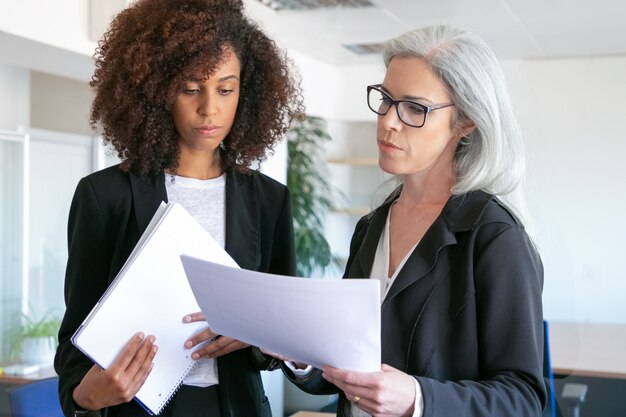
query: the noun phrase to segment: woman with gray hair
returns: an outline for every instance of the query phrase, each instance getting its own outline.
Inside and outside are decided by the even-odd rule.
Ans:
[[[500,66],[492,50],[480,39],[467,31],[439,25],[406,33],[384,44],[384,59],[387,69],[382,84],[367,86],[369,108],[378,115],[377,136],[380,169],[401,179],[401,183],[383,204],[358,222],[352,239],[345,277],[380,279],[382,292],[382,364],[379,372],[363,373],[326,367],[322,370],[306,368],[301,364],[286,361],[284,369],[289,378],[309,393],[340,393],[338,416],[539,416],[547,399],[542,374],[542,303],[543,269],[540,257],[525,230],[519,196],[524,164],[521,136],[514,117]]]

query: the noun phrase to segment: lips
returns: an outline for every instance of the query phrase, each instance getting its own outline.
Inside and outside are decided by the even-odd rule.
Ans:
[[[384,141],[378,141],[379,148],[382,150],[389,150],[387,151],[396,150],[402,150],[401,148],[397,146],[390,142]]]
[[[194,129],[201,135],[204,136],[211,136],[215,134],[220,128],[220,126],[210,125],[206,126],[202,126]]]

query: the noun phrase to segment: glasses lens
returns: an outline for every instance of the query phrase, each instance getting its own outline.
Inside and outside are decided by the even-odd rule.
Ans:
[[[420,127],[424,125],[427,111],[427,108],[416,103],[408,102],[401,102],[398,106],[398,110],[400,118],[407,124],[416,127]]]
[[[391,101],[390,98],[381,92],[373,88],[370,88],[368,94],[368,104],[371,110],[379,115],[383,115],[387,113],[391,105]]]

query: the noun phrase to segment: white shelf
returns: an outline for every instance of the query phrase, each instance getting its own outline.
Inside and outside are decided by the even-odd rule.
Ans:
[[[347,207],[345,208],[337,208],[333,210],[334,213],[339,214],[344,214],[353,216],[357,216],[361,217],[367,214],[371,211],[369,208],[363,207]]]
[[[378,158],[334,158],[328,160],[329,163],[340,164],[350,165],[355,166],[378,166]]]

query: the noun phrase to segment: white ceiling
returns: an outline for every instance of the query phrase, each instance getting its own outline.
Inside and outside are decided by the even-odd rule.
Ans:
[[[334,8],[305,11],[274,11],[257,0],[244,0],[248,14],[264,28],[281,46],[318,59],[334,66],[380,65],[381,61],[378,55],[358,56],[341,45],[379,43],[413,28],[439,23],[447,23],[469,29],[485,39],[494,49],[501,59],[557,58],[626,55],[626,0],[370,0],[376,6],[357,9]],[[89,80],[93,71],[92,49],[82,53],[71,51],[0,31],[0,62],[80,80]],[[126,0],[91,0],[97,2],[104,2],[108,13],[101,13],[99,18],[104,19],[101,29],[107,26],[114,7],[121,7]]]
[[[473,31],[489,43],[501,59],[582,57],[587,56],[626,55],[626,0],[378,0],[371,0],[375,7],[355,9],[335,8],[306,11],[274,11],[257,0],[244,0],[248,14],[284,47],[296,50],[331,64],[340,66],[379,63],[380,59],[377,55],[357,56],[341,45],[355,43],[379,43],[413,28],[439,23],[447,23]]]

